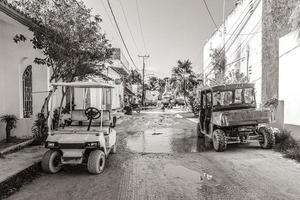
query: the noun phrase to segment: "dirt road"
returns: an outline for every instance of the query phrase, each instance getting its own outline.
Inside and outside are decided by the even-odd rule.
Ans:
[[[60,173],[53,175],[43,174],[33,182],[25,186],[17,193],[8,198],[14,200],[67,199],[74,200],[78,199],[112,200],[116,199],[125,200],[162,199],[214,199],[273,199],[300,199],[300,165],[290,160],[283,158],[280,154],[270,150],[262,150],[257,145],[247,146],[230,146],[226,152],[217,153],[210,149],[205,149],[204,142],[196,137],[195,123],[181,118],[173,113],[165,113],[154,112],[137,114],[127,117],[118,127],[118,153],[113,155],[109,158],[105,172],[100,175],[89,175],[84,167],[65,167]]]

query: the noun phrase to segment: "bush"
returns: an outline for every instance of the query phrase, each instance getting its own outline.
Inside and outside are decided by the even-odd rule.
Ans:
[[[43,144],[46,140],[48,135],[48,131],[49,129],[47,123],[47,118],[46,118],[44,113],[38,113],[37,116],[36,120],[34,122],[32,129],[33,134],[34,138],[33,145],[38,145]]]
[[[275,150],[276,150],[283,153],[286,157],[300,161],[300,147],[296,140],[292,137],[290,131],[284,130],[282,130],[275,135],[276,139],[276,141]]]

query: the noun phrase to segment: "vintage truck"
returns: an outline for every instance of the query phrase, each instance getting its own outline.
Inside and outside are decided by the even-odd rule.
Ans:
[[[215,151],[221,152],[226,150],[228,144],[240,143],[259,142],[262,148],[272,148],[275,143],[275,136],[271,129],[267,126],[271,119],[271,113],[269,110],[257,109],[256,104],[254,84],[234,84],[222,85],[211,87],[205,87],[201,89],[199,97],[200,101],[199,123],[197,125],[197,133],[199,137],[205,137],[210,142],[212,142]]]

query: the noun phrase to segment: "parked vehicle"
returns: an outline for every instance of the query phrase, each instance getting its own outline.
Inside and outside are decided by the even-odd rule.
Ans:
[[[200,91],[200,105],[199,122],[197,125],[197,133],[199,137],[204,137],[210,141],[212,141],[215,151],[225,151],[228,144],[241,143],[247,143],[255,141],[258,141],[262,148],[268,149],[273,147],[275,143],[275,136],[271,129],[266,126],[271,120],[271,112],[267,110],[260,110],[256,108],[256,102],[255,97],[254,84],[232,84],[228,85],[223,85],[205,88]]]
[[[175,103],[176,107],[177,105],[181,106],[185,105],[185,102],[184,97],[178,97],[176,98],[175,99]]]
[[[51,173],[55,173],[59,171],[63,165],[85,164],[89,172],[93,174],[100,174],[105,168],[106,159],[110,153],[116,153],[116,132],[113,128],[116,122],[116,118],[112,117],[110,108],[103,105],[99,108],[91,107],[84,108],[84,104],[82,109],[76,109],[72,110],[72,106],[70,106],[69,123],[64,125],[63,121],[59,120],[59,125],[54,130],[50,130],[45,145],[45,147],[49,149],[44,155],[42,159],[42,169],[46,172]],[[114,87],[106,83],[86,82],[72,82],[70,83],[54,83],[53,87],[71,88],[70,97],[79,98],[81,103],[85,104],[87,96],[81,91],[77,93],[74,89],[81,88],[81,89],[100,88],[106,88],[107,91]],[[54,110],[53,106],[50,113]],[[66,116],[60,117],[66,119]],[[49,127],[53,127],[50,124]]]

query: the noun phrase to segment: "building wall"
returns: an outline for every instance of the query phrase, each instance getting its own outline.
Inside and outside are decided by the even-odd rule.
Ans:
[[[289,18],[295,6],[300,1],[296,0],[263,0],[263,7],[262,40],[262,69],[263,67],[262,76],[262,98],[264,103],[271,98],[278,98],[279,84],[279,38],[283,36],[292,31],[289,21]]]
[[[29,41],[23,42],[17,44],[13,41],[13,37],[17,34],[22,34],[30,38],[32,37],[32,32],[29,31],[27,27],[23,25],[1,12],[0,13],[0,56],[0,115],[7,114],[15,114],[19,119],[17,124],[17,128],[12,131],[13,135],[20,137],[28,136],[31,135],[31,130],[33,119],[29,118],[25,119],[23,117],[23,95],[22,76],[24,71],[28,65],[32,65],[32,75],[33,81],[32,85],[33,97],[33,115],[38,113],[46,96],[49,85],[48,84],[49,77],[47,67],[34,64],[33,62],[34,58],[42,55],[40,51],[32,49],[32,45]],[[0,140],[5,138],[5,126],[2,122],[0,125]]]
[[[295,87],[295,80],[299,79],[300,70],[299,65],[300,49],[300,45],[298,37],[298,32],[294,31],[280,38],[279,43],[279,91],[278,89],[279,100],[284,101],[284,123],[287,124],[300,125],[300,87]]]
[[[111,81],[111,83],[112,85],[113,83],[114,87],[112,90],[112,109],[116,110],[117,109],[121,109],[123,107],[124,95],[124,87],[122,83],[118,84],[115,83],[115,81]],[[112,69],[110,68],[108,68],[107,71],[107,76],[115,80],[117,79],[121,80],[122,78],[122,76],[118,73]]]

